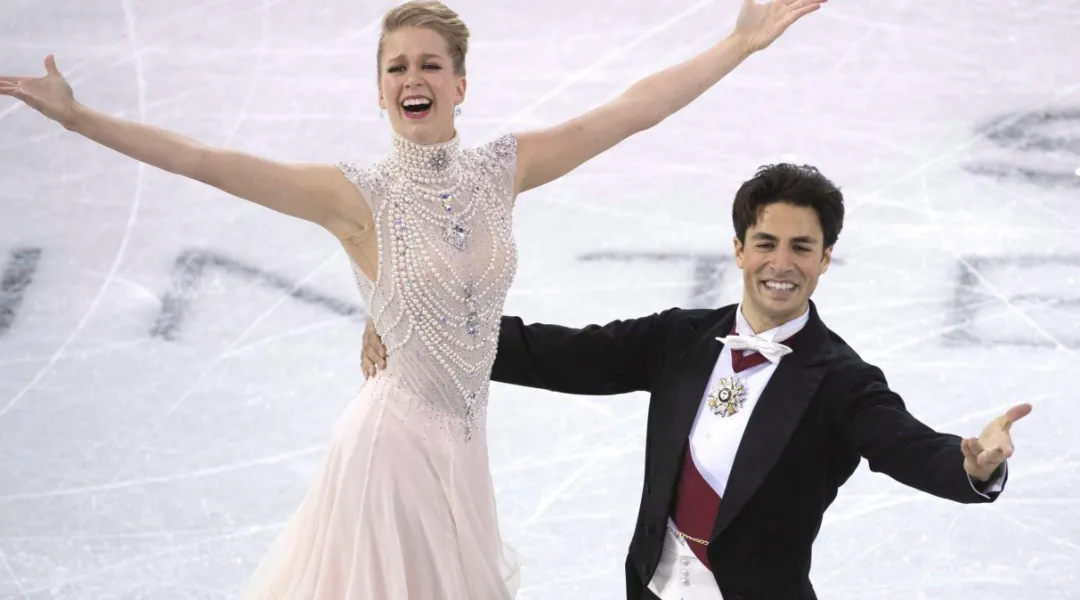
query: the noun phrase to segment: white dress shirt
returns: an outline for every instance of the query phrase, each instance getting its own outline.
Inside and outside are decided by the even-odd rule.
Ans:
[[[752,411],[779,364],[766,361],[762,364],[745,369],[738,374],[746,390],[744,403],[738,412],[725,418],[720,418],[713,414],[708,402],[712,387],[717,381],[734,373],[731,348],[725,345],[722,349],[703,394],[689,440],[690,448],[695,465],[707,483],[723,498],[734,460]],[[735,334],[754,336],[773,342],[781,342],[801,330],[809,320],[809,310],[799,317],[767,331],[756,334],[743,316],[740,304],[736,312]],[[745,351],[748,356],[752,351]]]

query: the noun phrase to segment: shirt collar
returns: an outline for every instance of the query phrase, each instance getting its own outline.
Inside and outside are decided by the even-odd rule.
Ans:
[[[805,326],[809,319],[809,307],[798,317],[761,333],[755,333],[743,315],[743,304],[740,302],[737,308],[736,315],[735,330],[738,335],[755,336],[771,342],[783,341],[797,333]]]

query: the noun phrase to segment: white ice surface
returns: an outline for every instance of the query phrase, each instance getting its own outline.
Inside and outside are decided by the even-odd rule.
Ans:
[[[918,416],[937,428],[970,435],[1014,402],[1031,401],[1036,411],[1014,429],[1017,447],[1007,491],[994,506],[960,506],[919,494],[862,467],[829,511],[815,548],[813,578],[822,598],[1046,600],[1080,597],[1080,407],[1075,382],[1080,366],[1080,207],[1080,4],[1074,1],[859,2],[834,0],[686,110],[555,184],[521,197],[516,218],[522,265],[506,311],[534,320],[577,325],[651,313],[672,306],[711,306],[736,300],[739,281],[731,259],[730,202],[736,186],[764,162],[786,160],[813,163],[844,187],[850,210],[833,265],[814,295],[828,324],[887,375]],[[59,128],[9,98],[0,98],[0,273],[0,433],[0,598],[233,598],[309,482],[337,416],[359,387],[360,307],[344,254],[321,230],[126,159]],[[110,113],[163,126],[204,141],[295,161],[373,160],[387,148],[387,128],[375,105],[373,56],[378,20],[392,1],[261,0],[140,1],[0,0],[0,73],[38,74],[45,54],[54,52],[82,102]],[[521,599],[623,599],[623,561],[640,495],[645,397],[583,398],[496,386],[488,427],[503,530],[527,560]],[[637,78],[703,50],[729,29],[738,2],[457,0],[454,4],[473,28],[469,92],[459,130],[470,145],[507,131],[559,122],[614,96]]]

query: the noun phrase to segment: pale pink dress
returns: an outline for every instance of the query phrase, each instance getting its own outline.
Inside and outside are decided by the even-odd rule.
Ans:
[[[391,154],[371,168],[338,165],[370,204],[375,217],[379,251],[377,281],[371,282],[354,263],[353,269],[363,298],[389,353],[386,369],[368,381],[335,425],[329,452],[303,502],[253,574],[244,598],[307,600],[504,600],[516,596],[520,567],[515,554],[501,539],[488,457],[485,422],[490,372],[495,354],[503,305],[516,270],[517,256],[511,229],[517,142],[509,134],[475,149],[461,149],[457,138],[441,145],[420,146],[394,135]]]

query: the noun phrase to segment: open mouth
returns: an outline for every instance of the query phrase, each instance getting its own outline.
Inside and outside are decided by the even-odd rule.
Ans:
[[[789,281],[768,280],[761,282],[761,286],[769,293],[774,296],[781,297],[786,297],[792,295],[798,287],[797,285]]]
[[[405,117],[409,119],[422,119],[430,113],[433,105],[433,101],[427,97],[419,96],[411,96],[402,100],[401,104]]]

